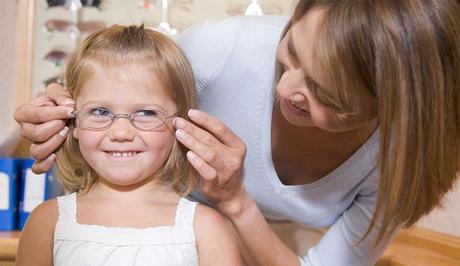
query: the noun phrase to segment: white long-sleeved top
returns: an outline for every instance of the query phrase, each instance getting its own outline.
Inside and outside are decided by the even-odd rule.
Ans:
[[[275,91],[275,55],[281,32],[288,19],[280,17],[262,16],[264,17],[242,17],[229,19],[219,22],[208,22],[188,30],[177,40],[190,61],[196,76],[201,109],[220,119],[234,131],[247,145],[247,154],[244,166],[244,186],[267,218],[282,220],[289,220],[311,227],[330,227],[327,232],[316,246],[309,249],[301,260],[301,265],[372,265],[383,251],[388,242],[382,243],[377,247],[373,247],[377,227],[361,244],[354,246],[366,230],[373,213],[377,197],[378,177],[376,158],[378,150],[378,129],[374,132],[361,148],[340,166],[316,182],[304,185],[284,185],[277,175],[272,161],[271,148],[271,122]],[[194,193],[194,197],[204,200],[200,193]]]

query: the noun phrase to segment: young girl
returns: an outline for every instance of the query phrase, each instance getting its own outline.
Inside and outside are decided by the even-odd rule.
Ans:
[[[69,194],[43,203],[32,212],[21,236],[18,252],[17,265],[196,265],[238,265],[240,261],[236,243],[223,218],[209,208],[199,205],[184,198],[196,184],[198,179],[186,159],[183,146],[175,140],[172,122],[176,116],[185,117],[187,110],[196,107],[196,95],[194,79],[190,65],[177,46],[162,34],[136,26],[115,26],[90,35],[79,47],[69,62],[66,74],[67,89],[72,93],[76,102],[75,120],[69,125],[69,137],[57,154],[58,175]]]

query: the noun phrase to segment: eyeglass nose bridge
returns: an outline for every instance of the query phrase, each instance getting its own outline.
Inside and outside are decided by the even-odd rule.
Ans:
[[[129,120],[132,126],[136,127],[137,128],[135,124],[134,123],[134,115],[132,114],[112,114],[111,121],[109,125],[107,125],[107,128],[112,126],[116,119],[121,118],[125,118]]]

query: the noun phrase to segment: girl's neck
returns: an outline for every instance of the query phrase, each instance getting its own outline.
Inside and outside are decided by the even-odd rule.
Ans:
[[[141,229],[162,226],[169,226],[174,225],[175,215],[180,196],[171,189],[157,182],[150,181],[142,186],[138,186],[133,189],[119,189],[112,185],[109,186],[103,182],[96,183],[87,193],[79,193],[77,199],[77,223],[81,224],[100,225],[108,227],[129,228],[136,228]]]
[[[81,196],[85,197],[89,197],[93,199],[117,201],[126,203],[129,202],[137,202],[156,201],[159,199],[177,199],[178,195],[172,189],[165,186],[160,183],[159,179],[153,179],[149,178],[139,183],[131,185],[118,185],[106,182],[104,179],[100,179],[86,194]]]

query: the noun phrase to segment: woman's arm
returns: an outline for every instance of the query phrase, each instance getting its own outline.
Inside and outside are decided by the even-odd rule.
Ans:
[[[20,237],[17,254],[16,265],[19,266],[38,265],[42,266],[49,265],[53,265],[53,247],[54,231],[58,216],[57,211],[56,200],[54,199],[41,204],[35,208],[28,218]]]
[[[263,215],[251,197],[245,190],[242,183],[242,167],[245,155],[245,144],[219,120],[203,112],[195,110],[189,116],[196,125],[179,118],[175,121],[176,128],[182,132],[176,135],[181,142],[191,150],[188,155],[189,160],[203,178],[202,189],[203,193],[218,209],[221,213],[231,221],[244,249],[245,260],[255,265],[318,265],[371,265],[375,262],[396,233],[392,231],[386,240],[375,246],[376,233],[380,226],[378,222],[366,239],[359,242],[366,231],[373,214],[377,197],[377,172],[367,178],[362,185],[362,190],[347,209],[330,228],[317,245],[309,250],[307,255],[300,262],[297,256],[280,240],[267,223]]]
[[[245,250],[245,261],[258,265],[299,265],[299,261],[296,255],[288,248],[279,239],[269,226],[264,217],[254,202],[244,189],[242,182],[242,167],[246,150],[245,144],[227,127],[219,120],[201,111],[194,110],[188,115],[198,126],[192,124],[181,118],[175,119],[175,125],[177,129],[176,135],[178,140],[191,150],[186,154],[190,162],[203,178],[201,187],[204,194],[212,203],[216,205],[219,211],[231,221],[238,235],[242,246]]]
[[[55,158],[52,154],[61,144],[65,139],[67,132],[65,126],[65,120],[73,117],[69,114],[74,108],[74,102],[68,92],[61,86],[57,84],[51,84],[46,89],[45,93],[32,101],[17,108],[14,115],[15,119],[21,126],[21,135],[35,144],[30,149],[31,154],[36,160],[31,170],[37,173],[42,173],[48,171],[51,167]]]
[[[308,250],[308,254],[303,259],[304,265],[354,265],[374,265],[390,243],[398,233],[401,226],[398,226],[396,230],[387,233],[387,237],[376,245],[377,234],[381,227],[381,222],[377,221],[367,237],[360,241],[367,230],[374,211],[377,198],[377,191],[362,191],[355,199],[347,210],[340,215],[340,216],[328,230],[317,245]]]
[[[221,213],[227,217],[232,223],[238,235],[243,248],[245,249],[244,258],[248,265],[282,265],[289,266],[300,265],[297,255],[286,246],[278,237],[271,228],[263,215],[251,197],[245,192],[238,197],[234,198],[232,202],[227,202],[227,208],[220,208]]]
[[[196,212],[194,225],[199,259],[199,264],[203,266],[210,265],[220,265],[224,266],[226,265],[233,266],[242,264],[241,257],[238,250],[237,240],[231,231],[229,226],[225,221],[222,216],[212,209],[198,204]]]

